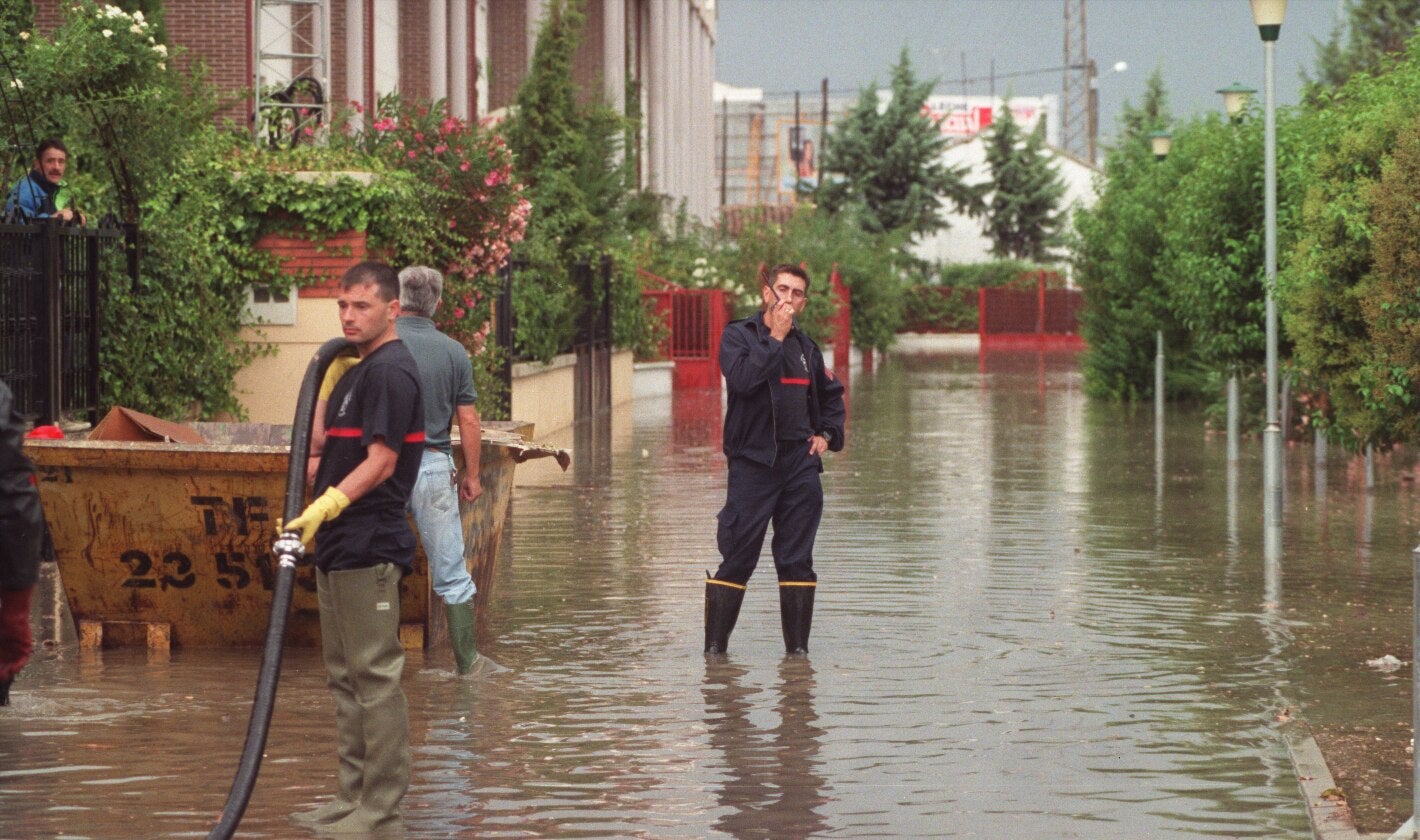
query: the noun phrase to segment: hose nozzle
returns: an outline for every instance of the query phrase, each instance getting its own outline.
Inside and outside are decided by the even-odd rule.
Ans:
[[[304,557],[305,547],[300,538],[300,534],[295,532],[283,531],[272,544],[272,551],[282,566],[296,566]]]

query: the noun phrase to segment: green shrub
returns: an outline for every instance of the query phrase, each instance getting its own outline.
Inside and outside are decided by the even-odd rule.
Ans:
[[[975,332],[978,328],[979,316],[977,289],[972,288],[931,285],[913,285],[906,290],[903,331],[929,333]]]
[[[1052,288],[1063,287],[1064,279],[1055,267],[1037,264],[1020,260],[997,260],[988,262],[977,263],[943,264],[938,271],[938,280],[942,286],[975,289],[1021,285],[1034,288],[1037,281],[1035,275],[1042,271],[1047,272],[1047,286]]]

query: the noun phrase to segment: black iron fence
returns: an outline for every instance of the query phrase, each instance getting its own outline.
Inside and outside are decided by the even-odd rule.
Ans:
[[[573,350],[576,357],[574,416],[578,421],[601,413],[611,407],[612,304],[611,293],[612,264],[610,258],[604,256],[597,265],[579,263],[573,266],[572,278],[584,305],[578,317]]]
[[[0,224],[0,376],[14,393],[19,412],[34,423],[56,423],[62,419],[96,421],[99,407],[100,289],[104,275],[127,275],[136,282],[137,268],[136,230],[109,224],[94,228],[64,226],[54,220],[35,224]]]
[[[571,279],[583,304],[576,321],[572,350],[576,358],[576,370],[574,382],[574,417],[579,420],[595,416],[611,407],[612,307],[612,263],[609,257],[604,257],[596,264],[581,262],[571,265]],[[500,290],[494,303],[495,341],[504,350],[501,374],[505,392],[511,395],[513,362],[519,357],[514,346],[516,323],[512,303],[516,275],[527,268],[524,264],[509,262],[500,272]]]

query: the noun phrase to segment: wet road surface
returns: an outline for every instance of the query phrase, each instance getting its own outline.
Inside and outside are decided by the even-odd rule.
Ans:
[[[409,837],[1308,837],[1307,819],[1274,716],[1322,697],[1295,639],[1329,597],[1327,587],[1307,586],[1304,616],[1288,603],[1289,586],[1326,577],[1311,558],[1350,563],[1359,539],[1351,474],[1340,459],[1317,497],[1306,496],[1310,472],[1296,475],[1286,538],[1298,569],[1267,573],[1261,555],[1259,447],[1230,475],[1222,439],[1206,439],[1198,414],[1171,415],[1160,471],[1149,412],[1087,403],[1070,356],[901,356],[853,379],[848,451],[827,458],[825,515],[815,554],[820,585],[809,660],[784,660],[772,566],[766,557],[752,581],[727,659],[702,658],[703,576],[715,567],[714,518],[724,491],[718,395],[692,393],[638,401],[601,433],[581,436],[575,484],[518,489],[509,539],[480,629],[485,663],[477,677],[454,681],[442,661],[411,654],[404,679],[411,706],[414,782],[404,806]],[[201,837],[220,814],[244,736],[259,652],[183,649],[161,656],[133,650],[80,651],[68,642],[47,647],[16,684],[12,708],[0,711],[0,837]],[[289,650],[266,757],[240,836],[305,836],[285,816],[334,792],[333,713],[316,651]],[[1407,571],[1415,500],[1393,489],[1369,502],[1364,549],[1373,567]],[[1330,673],[1370,676],[1347,660]],[[1300,550],[1321,542],[1341,546],[1333,553]]]

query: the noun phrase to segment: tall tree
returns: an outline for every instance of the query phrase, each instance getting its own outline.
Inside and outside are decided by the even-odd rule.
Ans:
[[[1118,139],[1118,145],[1135,144],[1147,148],[1149,137],[1153,132],[1166,129],[1173,120],[1168,105],[1168,98],[1160,70],[1156,68],[1147,78],[1144,94],[1138,107],[1126,101],[1122,109]]]
[[[1125,402],[1145,398],[1153,394],[1153,366],[1155,331],[1162,331],[1172,359],[1166,388],[1175,396],[1187,393],[1177,375],[1194,365],[1187,329],[1170,311],[1168,290],[1158,270],[1165,246],[1164,233],[1168,190],[1192,165],[1187,155],[1172,155],[1164,161],[1156,161],[1148,146],[1148,134],[1168,124],[1167,97],[1158,71],[1149,76],[1141,106],[1125,105],[1116,144],[1107,151],[1099,201],[1074,215],[1073,263],[1086,301],[1079,326],[1089,348],[1081,363],[1087,394]]]
[[[515,256],[526,263],[526,269],[516,272],[514,303],[518,351],[546,361],[570,345],[577,312],[595,303],[574,282],[569,266],[579,261],[595,263],[612,244],[624,239],[627,173],[619,145],[626,126],[620,114],[604,103],[578,105],[572,64],[585,27],[584,0],[552,0],[547,5],[529,72],[518,91],[514,113],[506,124],[505,135],[533,207],[525,239],[515,248]]]
[[[863,89],[853,110],[832,130],[822,168],[826,174],[818,199],[828,211],[857,213],[859,224],[868,232],[879,233],[902,229],[921,236],[946,228],[941,199],[945,198],[962,210],[978,215],[982,207],[980,191],[965,182],[966,168],[950,168],[941,160],[947,142],[936,125],[921,109],[934,84],[931,80],[918,82],[905,48],[892,71],[891,99],[881,111],[875,86]]]
[[[1326,43],[1315,42],[1317,58],[1316,79],[1308,79],[1308,97],[1314,99],[1322,91],[1342,85],[1352,76],[1359,73],[1375,74],[1384,70],[1393,57],[1402,52],[1420,20],[1420,0],[1347,0],[1344,22],[1337,25]]]
[[[1057,243],[1063,219],[1060,203],[1065,191],[1065,186],[1044,148],[1042,126],[1026,135],[1021,130],[1006,100],[986,139],[986,159],[991,171],[991,194],[987,204],[985,230],[992,243],[994,256],[1041,262],[1051,259],[1050,248]]]

